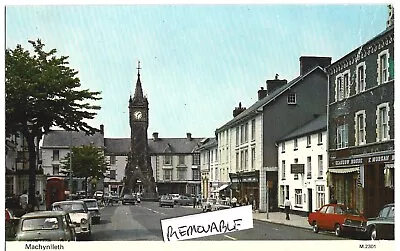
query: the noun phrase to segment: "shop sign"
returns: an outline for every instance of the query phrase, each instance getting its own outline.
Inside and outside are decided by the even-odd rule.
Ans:
[[[368,159],[368,163],[369,163],[383,162],[394,161],[394,155],[381,155],[383,156],[379,156],[369,157]]]
[[[335,162],[335,166],[339,166],[354,165],[358,165],[363,164],[363,159],[361,158],[356,158],[354,159],[348,159],[336,160]]]
[[[291,164],[291,171],[292,175],[294,172],[294,174],[299,173],[304,173],[304,164]]]

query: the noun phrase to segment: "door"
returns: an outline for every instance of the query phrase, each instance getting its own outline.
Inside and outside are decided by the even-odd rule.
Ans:
[[[312,189],[308,189],[308,211],[309,213],[313,212],[313,207],[312,209],[313,202],[312,197],[313,199],[312,194]]]
[[[334,226],[334,215],[335,217],[334,210],[334,206],[331,205],[327,207],[326,214],[325,214],[322,220],[322,228],[329,230],[333,230]]]

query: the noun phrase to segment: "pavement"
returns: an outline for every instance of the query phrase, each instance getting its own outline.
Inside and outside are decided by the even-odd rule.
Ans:
[[[312,229],[307,220],[307,217],[302,216],[294,214],[290,214],[290,220],[286,220],[286,214],[283,212],[273,212],[265,213],[253,212],[253,219],[255,220],[284,225],[296,227],[301,228]]]

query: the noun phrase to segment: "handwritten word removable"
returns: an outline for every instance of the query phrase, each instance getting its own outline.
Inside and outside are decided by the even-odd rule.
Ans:
[[[243,206],[245,207],[240,207],[205,213],[190,215],[176,218],[161,220],[161,224],[163,232],[164,241],[176,241],[195,238],[212,235],[222,234],[251,228],[253,227],[252,212],[251,206]]]

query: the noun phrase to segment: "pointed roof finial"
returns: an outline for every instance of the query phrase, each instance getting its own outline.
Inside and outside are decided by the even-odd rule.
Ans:
[[[138,68],[137,66],[138,74],[136,75],[140,76],[140,68],[141,70],[140,63],[140,59],[138,62]]]

